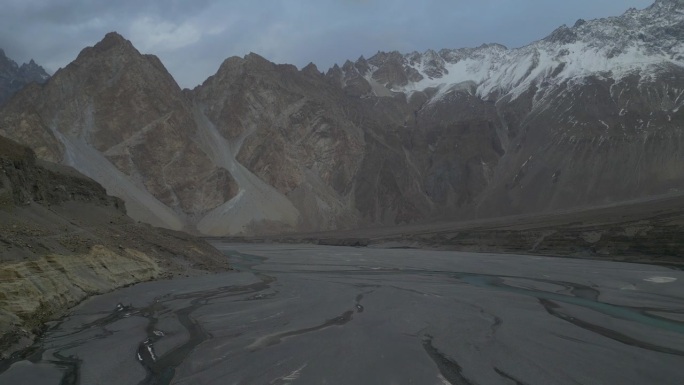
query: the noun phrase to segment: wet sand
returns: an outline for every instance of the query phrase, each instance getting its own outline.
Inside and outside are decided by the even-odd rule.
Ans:
[[[234,244],[217,240],[213,242],[240,272],[140,284],[87,300],[51,328],[28,357],[0,363],[0,384],[473,384],[684,384],[684,272],[663,267],[600,261],[492,254],[300,245]]]

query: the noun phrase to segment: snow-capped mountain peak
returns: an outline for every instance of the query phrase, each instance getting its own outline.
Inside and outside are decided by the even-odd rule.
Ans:
[[[346,78],[350,78],[350,71],[382,85],[392,92],[410,93],[434,87],[445,93],[453,86],[465,82],[474,82],[477,86],[477,94],[484,99],[498,98],[508,95],[515,97],[529,88],[531,84],[571,81],[589,76],[610,77],[617,81],[632,73],[638,73],[642,76],[654,76],[662,66],[671,65],[684,66],[684,0],[659,0],[644,10],[631,9],[620,16],[587,21],[580,19],[571,27],[562,25],[545,38],[520,48],[510,49],[498,44],[486,44],[476,48],[430,50],[420,53],[379,52],[368,60],[357,61],[355,65],[347,65],[342,68]]]

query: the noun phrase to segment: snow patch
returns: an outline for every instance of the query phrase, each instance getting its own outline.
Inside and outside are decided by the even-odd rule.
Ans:
[[[409,93],[434,87],[440,90],[435,99],[443,98],[452,84],[471,82],[477,83],[477,95],[483,98],[510,96],[515,99],[532,86],[561,84],[567,81],[581,81],[587,77],[612,78],[616,83],[628,76],[638,73],[641,83],[652,80],[659,69],[664,65],[684,66],[684,44],[674,35],[667,35],[656,44],[636,39],[637,34],[650,35],[670,26],[676,26],[682,23],[682,15],[669,13],[665,15],[647,9],[630,15],[590,21],[579,27],[568,29],[577,37],[564,41],[543,39],[524,47],[511,49],[496,45],[486,45],[475,49],[443,50],[438,54],[433,51],[427,51],[423,54],[413,53],[404,56],[404,65],[407,70],[416,71],[422,76],[421,80],[402,86],[394,86],[391,91]],[[375,68],[366,77],[371,78]]]

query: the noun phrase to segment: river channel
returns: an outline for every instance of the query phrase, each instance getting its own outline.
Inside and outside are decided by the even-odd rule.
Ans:
[[[235,244],[215,240],[215,244],[239,272],[139,284],[86,300],[61,320],[54,322],[26,358],[0,362],[0,384],[362,384],[684,384],[684,272],[663,267],[577,259],[399,249],[353,248],[301,245]]]

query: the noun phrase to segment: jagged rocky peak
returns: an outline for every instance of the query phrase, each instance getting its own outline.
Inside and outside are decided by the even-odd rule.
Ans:
[[[41,66],[37,65],[33,59],[30,59],[29,63],[24,63],[19,67],[20,72],[25,73],[29,73],[37,71],[44,71]]]
[[[360,97],[368,94],[372,92],[372,88],[365,76],[371,72],[371,68],[367,61],[362,57],[356,62],[346,61],[341,68],[336,65],[328,71],[327,77],[340,85],[345,91],[345,93],[351,96]]]
[[[411,92],[429,89],[441,89],[446,91],[454,85],[465,82],[475,83],[478,95],[486,99],[497,99],[510,93],[515,99],[532,85],[550,81],[557,82],[599,74],[610,74],[618,80],[637,71],[656,71],[658,66],[664,63],[681,65],[684,60],[684,13],[680,9],[683,0],[662,0],[643,10],[632,10],[620,16],[587,21],[580,19],[571,27],[564,25],[556,29],[547,37],[520,48],[509,49],[499,44],[484,44],[475,48],[431,50],[420,53],[379,52],[367,60],[369,71],[365,72],[359,70],[357,65],[355,70],[393,92]],[[340,70],[348,75],[352,68],[348,65]]]
[[[41,84],[47,81],[50,77],[48,73],[32,59],[28,63],[24,63],[20,66],[13,60],[7,57],[4,50],[0,49],[0,105],[2,105],[17,92],[29,84],[33,83],[37,83]]]
[[[250,68],[261,70],[270,70],[274,69],[276,65],[263,57],[255,53],[251,52],[244,57],[244,60],[248,63]]]
[[[436,51],[432,50],[427,50],[422,56],[422,66],[426,75],[431,78],[440,78],[449,73],[445,66],[446,62]]]
[[[577,39],[577,35],[574,31],[574,27],[573,30],[565,25],[562,26],[553,31],[549,36],[544,39],[550,42],[562,44],[569,44],[574,43]]]
[[[211,80],[220,80],[246,74],[263,74],[275,71],[288,72],[295,73],[300,72],[295,65],[287,64],[276,64],[263,57],[255,53],[251,52],[243,57],[233,56],[228,58],[223,61],[215,75],[210,76],[203,84],[207,84]],[[301,70],[307,73],[320,73],[317,68],[312,62]]]
[[[403,87],[412,82],[419,81],[422,77],[415,69],[409,66],[407,58],[402,54],[397,51],[379,52],[366,61],[375,68],[372,74],[373,79],[390,89],[397,87]]]
[[[237,56],[233,56],[224,60],[220,66],[218,71],[216,72],[218,73],[235,70],[236,68],[240,68],[245,63],[246,59]]]
[[[193,89],[193,92],[197,92],[204,86],[212,83],[216,81],[223,81],[220,79],[229,78],[234,78],[243,72],[243,65],[246,59],[236,56],[232,56],[225,59],[221,64],[219,68],[215,74],[208,77],[204,82]]]
[[[363,55],[359,57],[355,63],[355,67],[359,73],[363,76],[370,72],[370,65]]]
[[[136,97],[145,97],[150,94],[159,93],[166,93],[167,96],[159,101],[171,99],[171,95],[175,96],[181,89],[159,59],[155,55],[142,54],[134,47],[132,43],[117,32],[109,32],[98,42],[94,45],[83,49],[74,61],[54,75],[61,82],[68,82],[75,81],[99,87],[92,90],[100,97],[105,97],[111,90],[115,94],[107,96],[115,97],[112,101],[121,97],[122,93],[113,91],[121,87],[127,87],[137,83],[137,87],[126,88],[130,93],[122,97],[129,100]],[[143,84],[154,84],[154,87],[139,87]],[[159,110],[164,108],[155,108]]]
[[[356,72],[357,71],[355,66],[354,63],[349,60],[346,60],[342,67],[342,70],[346,73]]]
[[[439,52],[439,56],[444,59],[446,63],[455,64],[463,60],[470,59],[483,59],[488,56],[492,55],[495,56],[502,54],[509,49],[502,44],[492,43],[487,44],[483,44],[478,47],[472,48],[446,49],[441,49]]]
[[[86,59],[89,57],[104,53],[109,51],[112,52],[123,52],[131,54],[140,54],[135,48],[132,43],[116,32],[110,32],[105,35],[105,37],[93,46],[84,48],[79,54],[76,61]]]
[[[6,57],[4,51],[0,50],[0,62],[4,61],[4,64],[0,63],[0,71],[4,72],[8,69],[16,72],[16,74],[26,82],[35,82],[42,83],[46,81],[50,76],[43,67],[39,65],[32,59],[27,63],[24,63],[19,67],[16,62]]]
[[[164,87],[171,86],[180,90],[180,88],[160,60],[156,56],[148,54],[142,54],[134,47],[132,43],[117,32],[111,32],[93,46],[87,47],[82,50],[74,61],[67,66],[72,73],[78,73],[84,75],[82,79],[90,82],[107,84],[106,88],[110,88],[117,84],[111,81],[121,81],[121,76],[125,71],[126,75],[123,79],[131,79],[135,77],[144,77],[146,73],[152,76],[144,81],[162,82]],[[59,74],[63,70],[59,70],[55,75]],[[105,78],[110,79],[105,82]]]
[[[310,63],[303,68],[302,68],[301,72],[309,75],[320,76],[323,74],[318,70],[318,67],[312,62],[310,62]]]
[[[105,50],[115,46],[121,45],[125,45],[131,47],[132,47],[132,43],[126,39],[121,35],[114,31],[106,34],[104,38],[94,46],[96,49]]]
[[[408,54],[402,54],[398,51],[384,52],[380,51],[368,59],[361,57],[355,62],[347,61],[341,66],[335,65],[328,72],[326,76],[341,79],[348,79],[360,76],[365,77],[369,75],[376,81],[389,89],[400,89],[412,83],[418,83],[425,79],[438,80],[449,74],[448,65],[453,64],[465,59],[482,59],[488,54],[508,50],[505,46],[498,44],[484,44],[477,48],[453,49],[444,49],[437,51],[430,49],[422,53],[414,51]]]
[[[342,78],[343,74],[342,70],[336,62],[326,73],[326,77],[338,80]]]
[[[578,28],[583,25],[586,24],[586,20],[580,18],[580,19],[577,20],[574,25],[573,28]],[[632,9],[636,11],[636,9],[634,8],[630,8]]]
[[[25,63],[20,66],[18,70],[19,74],[28,83],[33,83],[33,82],[41,84],[47,81],[50,77],[42,66],[38,66],[32,58],[29,63]]]
[[[368,59],[368,63],[378,67],[390,61],[395,61],[393,62],[401,63],[405,61],[404,55],[397,51],[385,52],[379,51],[374,55]]]
[[[143,54],[128,40],[117,32],[109,32],[95,45],[84,48],[73,62],[66,66],[75,72],[85,74],[85,78],[102,83],[107,76],[112,76],[106,83],[108,88],[116,86],[112,81],[119,81],[139,77],[152,76],[143,82],[161,82],[161,88],[171,87],[180,91],[181,89],[158,57],[151,54]],[[155,92],[151,89],[145,92]],[[122,76],[125,71],[127,76]],[[82,70],[77,67],[84,67]],[[62,69],[55,74],[59,73]]]

